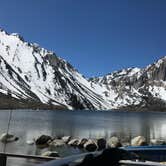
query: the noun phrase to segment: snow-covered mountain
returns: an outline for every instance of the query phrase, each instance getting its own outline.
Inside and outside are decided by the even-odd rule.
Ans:
[[[55,53],[48,51],[44,48],[40,48],[39,45],[25,42],[23,38],[17,34],[7,34],[3,29],[0,32],[0,108],[7,108],[9,107],[14,108],[43,108],[66,109],[107,109],[109,105],[102,97],[91,88],[90,83],[68,63],[64,60],[56,56]]]
[[[36,108],[43,109],[83,109],[98,110],[121,109],[135,110],[142,109],[166,109],[166,92],[165,88],[166,86],[166,56],[157,62],[143,69],[133,68],[126,69],[112,73],[102,77],[96,78],[86,79],[66,61],[57,56],[56,54],[43,48],[36,44],[26,42],[22,37],[17,34],[9,34],[1,29],[0,32],[0,108]]]
[[[158,110],[162,111],[166,110],[166,57],[163,57],[153,64],[148,66],[147,67],[142,69],[136,68],[131,68],[125,69],[115,72],[112,73],[102,77],[94,78],[90,78],[89,81],[90,81],[92,86],[96,86],[96,85],[100,86],[103,90],[103,95],[106,101],[110,103],[112,109],[116,109],[137,110]]]

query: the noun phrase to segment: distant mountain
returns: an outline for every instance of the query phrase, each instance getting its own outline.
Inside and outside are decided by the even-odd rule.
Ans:
[[[155,63],[143,69],[133,68],[126,69],[112,73],[102,77],[86,79],[75,69],[67,62],[59,57],[54,53],[43,48],[36,44],[26,42],[19,34],[9,34],[1,29],[0,32],[0,108],[21,108],[44,109],[77,109],[100,110],[120,109],[135,110],[165,110],[166,106],[166,56]]]
[[[154,110],[162,111],[166,111],[166,57],[164,57],[159,60],[153,64],[148,66],[147,67],[142,69],[136,68],[132,68],[124,69],[102,77],[94,78],[90,78],[91,85],[95,87],[96,85],[100,86],[103,90],[103,98],[108,102],[111,104],[111,108],[116,109],[123,109],[136,111],[141,110],[149,110],[156,111]]]

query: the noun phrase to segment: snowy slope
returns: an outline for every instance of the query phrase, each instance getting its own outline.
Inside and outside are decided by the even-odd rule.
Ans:
[[[55,53],[48,51],[44,48],[40,48],[37,44],[28,43],[24,41],[22,37],[17,34],[8,34],[1,29],[0,34],[0,92],[4,94],[9,94],[13,97],[21,100],[24,99],[36,101],[52,106],[61,106],[68,109],[106,109],[110,106],[104,99],[91,88],[90,83],[80,74],[66,61],[56,56]]]
[[[130,68],[117,71],[101,77],[92,78],[88,80],[84,77],[66,61],[59,57],[54,53],[45,49],[40,47],[38,44],[25,42],[22,37],[17,34],[7,34],[4,30],[0,30],[0,108],[30,108],[53,109],[83,109],[98,110],[121,109],[133,110],[146,109],[166,109],[166,57],[162,58],[153,64],[143,69],[135,68]]]
[[[166,57],[163,57],[156,62],[142,69],[136,68],[130,68],[115,72],[102,77],[88,79],[90,81],[92,86],[95,87],[96,85],[100,86],[103,90],[103,98],[109,102],[114,109],[143,110],[166,110]]]

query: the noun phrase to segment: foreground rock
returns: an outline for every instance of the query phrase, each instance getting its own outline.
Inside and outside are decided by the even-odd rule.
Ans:
[[[97,140],[97,142],[98,150],[102,150],[106,148],[106,140],[103,138],[101,138]]]
[[[87,151],[91,152],[96,151],[98,147],[96,142],[93,140],[89,139],[84,145],[84,147]]]
[[[49,144],[52,140],[52,137],[51,136],[43,135],[38,138],[37,139],[35,142],[36,146],[40,148],[44,148],[49,146]]]
[[[118,137],[117,137],[114,136],[110,138],[107,143],[107,146],[111,148],[112,147],[113,148],[117,147],[121,147],[122,145]]]
[[[19,140],[19,138],[14,136],[14,135],[6,133],[3,133],[0,137],[0,141],[4,143],[13,142]]]
[[[131,146],[143,146],[148,145],[146,141],[145,137],[141,136],[138,136],[134,138],[131,140]]]
[[[55,152],[49,151],[47,151],[43,153],[42,156],[47,157],[60,157],[58,153],[59,152],[53,151]]]

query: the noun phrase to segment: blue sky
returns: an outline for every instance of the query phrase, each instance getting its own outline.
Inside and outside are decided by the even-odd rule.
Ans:
[[[0,26],[10,33],[17,32],[21,34],[27,41],[39,43],[43,47],[55,51],[57,55],[67,60],[76,68],[87,77],[103,75],[119,69],[136,66],[139,67],[143,67],[166,55],[166,0],[2,0],[0,7]]]

